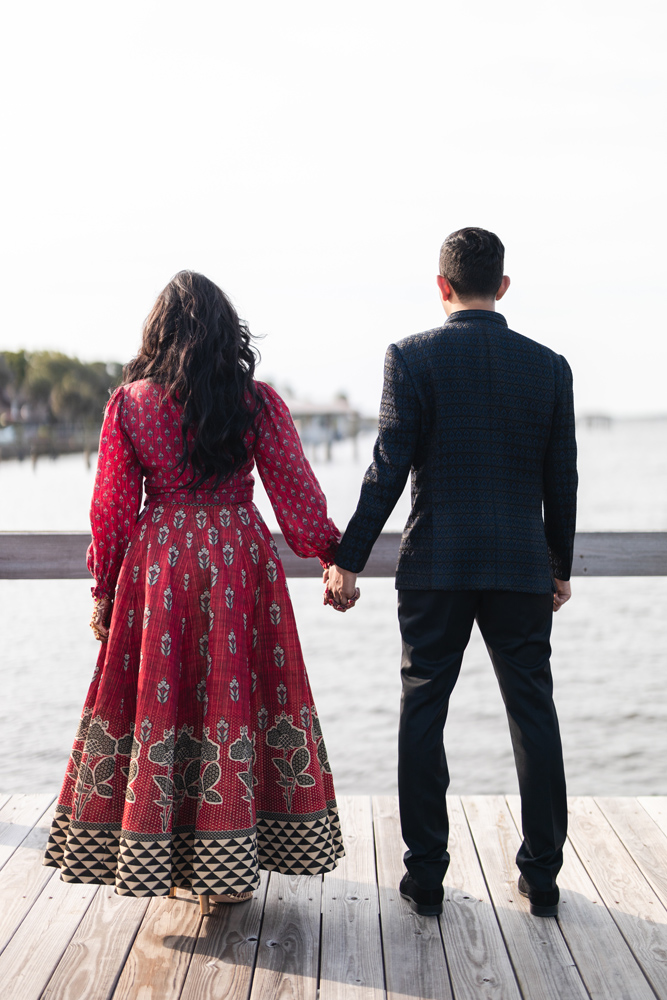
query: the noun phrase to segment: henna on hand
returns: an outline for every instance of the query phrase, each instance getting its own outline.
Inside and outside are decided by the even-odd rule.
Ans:
[[[337,601],[332,592],[327,586],[324,593],[323,605],[329,605],[338,611],[344,612],[352,608],[360,597],[360,592],[359,587],[355,588],[354,595],[348,599],[346,603],[342,604]]]
[[[112,606],[112,602],[110,598],[106,597],[96,599],[90,625],[97,640],[103,642],[108,640]]]

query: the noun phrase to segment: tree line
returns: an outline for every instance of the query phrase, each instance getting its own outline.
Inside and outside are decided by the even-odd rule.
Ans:
[[[67,424],[83,426],[101,425],[104,410],[110,391],[120,383],[122,375],[122,365],[115,362],[83,362],[59,351],[0,351],[0,424],[6,426],[10,424]]]

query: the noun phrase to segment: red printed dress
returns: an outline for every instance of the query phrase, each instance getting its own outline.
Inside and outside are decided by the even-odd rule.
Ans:
[[[137,896],[166,895],[174,884],[203,894],[252,889],[258,885],[258,867],[296,875],[328,872],[343,853],[331,772],[301,651],[284,571],[270,534],[253,503],[253,466],[255,462],[287,541],[299,556],[333,560],[340,533],[327,515],[325,499],[304,454],[286,405],[270,386],[256,383],[265,404],[249,441],[249,463],[216,490],[186,491],[191,468],[181,475],[174,468],[182,449],[181,409],[147,380],[119,387],[108,404],[102,431],[91,517],[93,537],[88,563],[95,580],[94,596],[115,595],[109,638],[101,647],[54,818],[44,864],[60,867],[64,881],[114,883],[118,893]],[[139,514],[143,479],[146,503]]]

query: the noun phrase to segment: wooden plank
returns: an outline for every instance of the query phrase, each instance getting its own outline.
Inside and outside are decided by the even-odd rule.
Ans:
[[[77,579],[90,578],[86,567],[86,551],[91,539],[89,532],[0,532],[0,579]]]
[[[49,793],[40,793],[36,794],[16,794],[8,797],[0,810],[0,870],[6,864],[17,848],[27,836],[49,807],[53,803],[55,796]]]
[[[636,799],[663,832],[667,835],[667,796],[641,796]]]
[[[405,870],[402,859],[405,848],[401,837],[397,798],[393,796],[373,796],[373,808],[382,937],[388,1000],[403,1000],[406,996],[418,1000],[452,1000],[453,996],[440,931],[439,921],[435,918],[417,916],[400,896],[398,887]]]
[[[68,945],[99,887],[95,885],[70,884],[60,881],[58,874],[55,870],[0,957],[0,978],[3,1000],[38,1000]]]
[[[580,532],[575,535],[572,576],[667,576],[667,532]],[[369,577],[391,577],[395,575],[401,534],[387,532],[380,535],[374,546],[363,575]]]
[[[604,797],[596,797],[595,801],[632,857],[634,861],[663,904],[667,909],[667,836],[636,799],[629,797],[616,798]]]
[[[521,1000],[521,996],[503,938],[493,909],[474,844],[459,797],[447,797],[450,823],[449,849],[451,860],[445,879],[445,901],[441,927],[454,996],[458,1000]]]
[[[113,994],[114,1000],[166,1000],[180,997],[202,920],[200,913],[198,898],[188,893],[182,893],[176,897],[152,897],[146,910],[143,921],[135,938]]]
[[[89,532],[0,532],[0,579],[90,579],[86,564],[86,554],[91,538]],[[302,559],[292,552],[281,533],[274,533],[273,537],[284,565],[287,575],[291,577],[321,577],[322,570],[318,559]],[[390,575],[395,572],[396,558]]]
[[[517,891],[518,874],[514,859],[521,841],[503,796],[462,796],[462,801],[495,910],[521,990],[528,1000],[588,1000],[588,995],[556,920],[531,916],[525,899]]]
[[[322,890],[322,876],[291,876],[274,873],[270,875],[255,969],[249,1000],[289,1000],[315,1000],[317,994]]]
[[[348,796],[338,799],[346,855],[335,870],[325,875],[323,885],[321,962],[320,969],[320,1000],[380,1000],[385,997],[384,978],[371,802],[368,796]]]
[[[575,538],[572,576],[667,576],[667,532],[592,532],[590,533],[578,533]]]
[[[9,800],[11,796],[10,793],[0,793],[0,811]]]
[[[210,917],[204,918],[187,974],[181,1000],[247,1000],[253,974],[268,882],[268,874],[261,871],[261,884],[248,904],[222,905],[212,905]]]
[[[0,872],[0,953],[4,950],[14,934],[49,881],[59,877],[59,872],[52,868],[43,867],[42,861],[51,825],[52,808],[50,804],[47,809],[15,850]]]
[[[0,532],[0,579],[89,579],[84,557],[91,538],[87,532]],[[576,534],[572,575],[577,576],[667,576],[667,532],[593,532]],[[391,577],[395,575],[401,537],[399,533],[387,532],[380,535],[374,546],[363,575],[367,577]],[[273,533],[274,538],[288,577],[321,577],[321,568],[318,559],[301,559],[291,551],[281,533]]]
[[[149,903],[149,898],[137,898],[117,895],[112,886],[100,886],[92,902],[47,985],[41,1000],[79,1000],[83,997],[106,1000],[111,997]]]
[[[581,797],[570,798],[569,838],[614,920],[657,995],[667,1000],[667,912],[593,799]]]
[[[564,853],[564,863],[558,879],[561,896],[558,920],[563,934],[591,997],[603,1000],[655,1000],[655,996],[644,975],[571,844],[566,842]],[[521,827],[520,796],[514,795],[506,797],[518,831]]]

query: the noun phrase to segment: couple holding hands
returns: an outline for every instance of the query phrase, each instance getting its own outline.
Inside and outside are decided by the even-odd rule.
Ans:
[[[413,505],[402,538],[396,576],[402,648],[398,787],[406,870],[399,891],[420,915],[441,913],[448,838],[446,798],[449,776],[442,736],[449,703],[475,619],[485,640],[507,709],[522,801],[523,841],[518,853],[519,885],[537,916],[555,915],[567,815],[563,761],[550,669],[552,614],[569,598],[577,482],[571,371],[563,357],[510,329],[495,307],[509,287],[502,242],[486,229],[470,228],[452,233],[441,246],[438,289],[448,320],[437,328],[388,347],[377,441],[355,513],[341,540],[287,409],[273,388],[254,379],[255,357],[249,332],[222,291],[202,275],[180,271],[164,289],[144,325],[142,345],[106,407],[91,514],[93,540],[88,555],[95,601],[92,628],[102,644],[53,820],[44,864],[58,866],[65,881],[106,883],[127,896],[169,895],[176,886],[189,888],[207,903],[243,903],[259,883],[258,868],[305,876],[329,871],[344,853],[330,765],[304,663],[283,569],[269,530],[253,503],[253,465],[257,468],[287,542],[300,557],[319,557],[324,568],[325,602],[346,611],[359,597],[356,581],[411,472]]]

